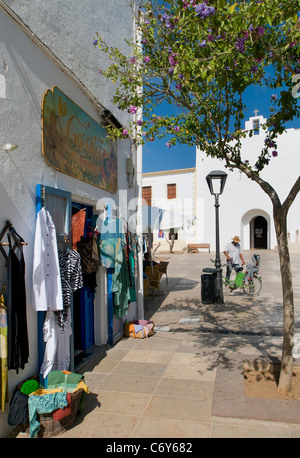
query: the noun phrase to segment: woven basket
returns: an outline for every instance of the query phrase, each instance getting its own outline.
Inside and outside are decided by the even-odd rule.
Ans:
[[[71,394],[71,414],[57,421],[53,420],[53,413],[45,413],[41,414],[37,413],[37,420],[40,424],[40,429],[36,437],[40,438],[47,437],[55,436],[63,433],[69,429],[72,425],[74,421],[76,416],[79,403],[82,395],[83,389],[79,389]],[[30,435],[30,429],[29,424],[24,424],[22,429],[25,430],[28,436]],[[33,376],[27,380],[39,380],[39,376]],[[24,381],[16,387],[20,390],[24,382]]]

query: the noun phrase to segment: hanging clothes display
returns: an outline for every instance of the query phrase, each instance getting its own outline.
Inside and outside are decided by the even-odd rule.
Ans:
[[[130,270],[131,268],[131,273],[135,279],[138,277],[138,254],[141,250],[139,243],[137,234],[133,233],[129,231],[128,234],[128,242],[129,258]]]
[[[83,286],[83,281],[80,254],[76,251],[72,249],[68,251],[59,251],[59,260],[61,281],[63,296],[63,311],[56,311],[48,310],[46,316],[43,329],[46,345],[43,362],[40,371],[45,379],[51,370],[68,370],[70,363],[70,335],[72,334],[71,317],[71,312],[70,307],[71,303],[72,293]]]
[[[77,244],[77,248],[79,255],[80,253],[83,278],[83,284],[91,289],[94,293],[97,286],[96,275],[100,265],[98,248],[97,243],[97,237],[98,236],[94,235],[90,237],[81,237],[80,241]]]
[[[23,369],[29,358],[29,349],[27,323],[26,300],[25,275],[25,264],[23,252],[23,245],[24,241],[12,227],[11,231],[14,231],[14,241],[18,236],[19,242],[15,248],[13,248],[10,234],[8,234],[9,250],[7,265],[7,308],[8,330],[8,369],[15,369],[18,374],[19,369]]]
[[[56,229],[52,218],[49,212],[43,207],[37,214],[34,243],[33,262],[33,306],[36,311],[59,310],[63,310],[63,301],[60,274],[56,233]]]
[[[118,273],[114,272],[112,276],[112,285],[111,290],[114,294],[113,293],[114,303],[114,313],[117,318],[123,318],[128,312],[128,308],[130,300],[130,287],[128,267],[125,253],[123,251],[123,256],[121,268]]]
[[[81,259],[82,271],[87,274],[97,272],[99,267],[99,257],[97,245],[97,235],[92,237],[81,237],[80,241],[77,244],[77,250],[80,255]]]
[[[111,290],[113,294],[114,315],[118,318],[122,318],[128,314],[129,303],[136,300],[135,285],[135,280],[138,275],[138,255],[140,248],[136,234],[131,233],[125,234],[122,220],[120,218],[112,220],[106,220],[102,225],[101,229],[99,246],[100,260],[102,265],[107,268],[113,268]]]
[[[3,294],[1,294],[0,299],[0,386],[1,400],[0,405],[2,413],[5,409],[5,405],[8,401],[8,371],[7,358],[8,352],[7,329],[7,313]]]
[[[122,219],[118,218],[113,220],[105,220],[102,225],[101,230],[99,246],[100,260],[102,265],[107,268],[115,268],[115,273],[117,276],[121,269],[123,260],[123,249],[126,243],[125,236]]]
[[[105,220],[102,225],[101,229],[99,247],[100,260],[102,265],[107,268],[113,268],[111,291],[113,294],[114,314],[117,318],[121,318],[127,314],[128,310],[128,304],[130,300],[130,294],[129,275],[125,250],[126,244],[126,237],[123,224],[122,219],[118,218],[111,220]]]
[[[141,250],[138,240],[138,235],[130,231],[126,234],[127,248],[127,256],[128,268],[130,283],[130,302],[136,302],[137,298],[136,297],[136,292],[135,281],[138,277],[138,254]]]

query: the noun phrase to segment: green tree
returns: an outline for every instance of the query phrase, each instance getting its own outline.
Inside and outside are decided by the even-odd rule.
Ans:
[[[196,145],[209,156],[222,159],[229,170],[238,169],[250,179],[256,182],[271,199],[278,246],[282,283],[284,322],[283,342],[279,390],[285,392],[291,391],[293,359],[292,354],[294,330],[294,302],[290,261],[287,234],[287,217],[288,211],[300,189],[300,177],[296,180],[284,202],[279,197],[272,185],[261,178],[260,172],[278,154],[276,140],[284,131],[286,123],[300,115],[296,84],[300,75],[300,24],[298,0],[292,0],[287,3],[279,0],[198,0],[141,0],[135,12],[135,17],[139,34],[134,42],[128,43],[131,53],[129,58],[103,41],[98,34],[94,43],[111,59],[109,67],[100,72],[117,83],[113,101],[122,110],[135,114],[142,107],[143,119],[136,118],[124,130],[112,129],[109,134],[117,138],[133,137],[137,144],[167,136],[169,148],[176,143]],[[258,85],[274,90],[270,103],[270,115],[262,127],[265,131],[265,146],[252,163],[241,154],[241,138],[252,135],[252,131],[246,132],[242,129],[245,109],[244,96],[247,88]],[[157,116],[157,111],[161,103],[168,103],[175,108],[173,116]]]

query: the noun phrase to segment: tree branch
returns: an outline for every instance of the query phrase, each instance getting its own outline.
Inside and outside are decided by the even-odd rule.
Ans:
[[[289,209],[296,197],[300,190],[300,176],[299,176],[296,181],[289,193],[287,197],[282,206],[283,211],[287,214]]]

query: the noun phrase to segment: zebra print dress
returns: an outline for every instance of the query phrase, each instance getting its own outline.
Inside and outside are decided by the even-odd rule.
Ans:
[[[55,314],[57,318],[57,323],[63,331],[65,322],[66,322],[73,292],[83,287],[83,279],[81,263],[81,258],[78,252],[73,249],[68,250],[70,251],[60,251],[60,249],[58,253],[60,270],[61,280],[63,299],[63,311],[56,311]]]

